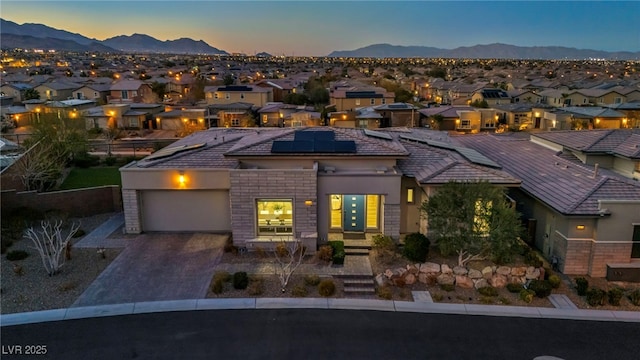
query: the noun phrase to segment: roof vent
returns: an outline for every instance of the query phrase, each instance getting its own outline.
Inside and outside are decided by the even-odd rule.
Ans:
[[[335,171],[335,167],[327,166],[325,166],[324,169],[325,172],[328,173],[334,173]]]
[[[381,166],[382,167],[377,167],[376,170],[377,173],[382,174],[386,172],[388,170],[387,167]]]

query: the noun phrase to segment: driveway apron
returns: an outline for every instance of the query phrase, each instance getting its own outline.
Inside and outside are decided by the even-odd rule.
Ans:
[[[191,233],[178,234],[144,234],[130,240],[122,252],[97,278],[74,303],[73,307],[135,302],[204,298],[216,265],[220,260],[227,235]]]

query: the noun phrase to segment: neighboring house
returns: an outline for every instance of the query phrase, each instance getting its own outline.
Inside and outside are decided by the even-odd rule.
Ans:
[[[394,102],[395,94],[387,91],[383,88],[376,87],[344,86],[341,84],[335,84],[330,90],[330,106],[334,106],[336,111],[353,111],[358,108],[372,106],[390,104]]]
[[[111,84],[93,84],[89,83],[73,91],[73,98],[83,100],[93,100],[100,103],[106,104],[108,96],[110,95],[111,89]]]
[[[32,86],[28,84],[22,83],[9,83],[7,84],[3,84],[0,88],[0,93],[13,98],[13,104],[17,104],[21,103],[24,99],[24,95],[25,91],[32,88]]]
[[[164,130],[181,130],[187,128],[193,130],[202,130],[208,127],[205,121],[205,117],[206,109],[178,109],[166,112],[162,112],[155,115],[155,118],[157,129]]]
[[[44,104],[41,108],[42,113],[50,113],[57,114],[58,118],[63,117],[71,118],[72,119],[81,117],[87,110],[96,106],[96,102],[92,100],[87,100],[69,99],[71,100],[53,101],[49,101]]]
[[[414,127],[419,125],[419,113],[417,112],[418,108],[411,104],[405,103],[392,103],[374,106],[373,107],[374,111],[381,115],[380,123],[379,127]]]
[[[55,100],[67,100],[73,97],[73,91],[80,86],[76,83],[71,83],[62,81],[52,80],[54,81],[47,82],[34,87],[34,89],[38,91],[40,95],[40,100]]]
[[[608,107],[624,114],[625,118],[622,119],[622,128],[640,128],[640,99],[632,101],[616,105],[609,105]]]
[[[555,112],[568,114],[571,125],[570,129],[617,129],[623,127],[623,120],[627,118],[624,113],[609,108],[599,107],[564,107]]]
[[[284,101],[285,97],[290,94],[297,93],[298,89],[295,84],[295,82],[289,79],[265,79],[254,84],[259,87],[271,88],[273,92],[273,102],[280,102]]]
[[[454,142],[475,149],[503,167],[504,171],[523,181],[520,189],[512,189],[509,195],[516,201],[517,210],[523,214],[523,219],[528,219],[530,240],[548,260],[559,259],[559,268],[564,274],[606,277],[611,280],[639,279],[640,269],[637,265],[640,258],[640,184],[615,172],[578,160],[585,155],[584,148],[604,150],[614,148],[614,154],[595,155],[601,163],[606,155],[615,163],[619,158],[638,157],[637,149],[640,145],[640,136],[626,129],[626,134],[606,131],[580,131],[537,133],[529,139],[514,133],[502,135],[476,136],[457,136]]]
[[[532,119],[532,104],[522,103],[511,103],[513,104],[493,105],[491,108],[495,110],[498,117],[498,123],[512,129],[521,130],[534,127]]]
[[[273,89],[269,87],[263,87],[252,85],[230,85],[226,86],[205,86],[205,98],[208,105],[217,105],[239,103],[247,103],[259,107],[263,107],[268,103],[273,101]]]
[[[211,129],[193,134],[139,161],[121,168],[123,201],[125,214],[125,232],[130,233],[161,231],[232,231],[234,245],[243,248],[271,247],[279,239],[302,239],[309,252],[314,252],[318,245],[326,243],[329,233],[361,233],[386,234],[398,240],[401,234],[427,230],[428,226],[418,207],[437,187],[450,181],[484,180],[502,186],[519,186],[520,180],[502,171],[497,164],[473,150],[452,146],[446,133],[419,129],[394,129],[387,131],[325,127],[296,128]]]
[[[530,90],[526,89],[516,89],[512,90],[508,90],[507,93],[510,97],[512,103],[522,103],[520,102],[529,103],[540,103],[542,98],[539,94],[537,94]]]
[[[206,114],[205,119],[208,124],[208,127],[239,127],[256,126],[256,116],[258,107],[250,103],[238,102],[234,103],[210,105],[206,108]]]
[[[110,90],[110,94],[108,97],[108,103],[154,103],[156,100],[156,96],[153,92],[150,85],[139,80],[128,79],[124,79],[111,84]]]
[[[490,88],[487,88],[476,91],[471,97],[471,102],[480,102],[485,101],[489,106],[502,104],[506,104],[511,103],[511,98],[507,92],[501,89]]]
[[[422,117],[421,122],[424,125],[436,129],[447,131],[454,131],[460,124],[460,111],[475,111],[475,108],[468,106],[438,106],[418,110]],[[441,122],[437,124],[436,119],[441,116]]]
[[[138,130],[147,127],[148,129],[148,119],[150,115],[147,111],[133,110],[131,108],[131,104],[110,104],[90,109],[84,114],[87,129],[96,128],[105,129],[111,127],[115,127],[128,130]]]

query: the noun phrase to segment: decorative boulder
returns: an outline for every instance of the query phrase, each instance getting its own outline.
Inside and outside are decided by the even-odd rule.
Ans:
[[[486,267],[482,269],[482,274],[483,278],[487,279],[487,280],[491,278],[493,275],[493,269],[489,266]]]
[[[475,280],[474,281],[474,287],[477,289],[484,287],[490,286],[489,285],[486,279],[482,278],[481,279]]]
[[[382,286],[386,284],[387,280],[384,274],[380,273],[381,274],[376,275],[375,280],[377,286]]]
[[[409,272],[410,273],[405,274],[404,279],[406,285],[411,285],[415,283],[416,281],[416,276],[413,274]]]
[[[390,279],[393,275],[393,271],[389,269],[387,269],[386,271],[385,269],[384,275],[388,278]]]
[[[461,275],[457,275],[455,278],[456,286],[463,288],[473,288],[474,285],[473,280],[466,276]]]
[[[527,270],[525,275],[526,279],[539,279],[541,273],[539,268],[529,267]]]
[[[453,285],[455,280],[455,279],[452,275],[443,273],[438,276],[437,277],[437,283],[441,285],[446,284]]]
[[[434,263],[430,262],[426,262],[420,265],[420,272],[423,273],[439,273],[441,268],[439,264]]]
[[[483,277],[482,273],[478,270],[474,269],[469,269],[468,273],[468,277],[472,279],[479,279]]]
[[[507,282],[507,277],[503,275],[497,274],[496,274],[490,279],[489,280],[489,284],[493,287],[498,288],[502,288],[506,286]]]
[[[407,271],[407,269],[405,268],[397,268],[393,270],[394,277],[395,276],[400,277],[404,276],[404,275]]]
[[[459,266],[455,266],[453,269],[453,273],[456,275],[465,275],[469,272],[468,271],[465,267]]]
[[[514,267],[511,269],[511,273],[510,275],[514,276],[518,276],[520,277],[525,275],[526,273],[527,268],[525,267]]]
[[[419,271],[419,265],[408,264],[406,267],[407,267],[407,271],[412,274],[417,274]]]
[[[497,268],[496,271],[497,274],[506,276],[511,274],[511,268],[506,266],[501,266]]]
[[[419,273],[418,276],[418,280],[420,283],[427,284],[428,282],[428,275],[425,273]]]
[[[444,274],[452,274],[453,272],[451,268],[446,264],[442,264],[441,267],[441,272]]]

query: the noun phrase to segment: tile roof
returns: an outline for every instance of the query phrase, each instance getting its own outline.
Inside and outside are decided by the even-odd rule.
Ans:
[[[454,142],[460,143],[479,151],[500,164],[504,170],[523,180],[520,188],[562,214],[571,215],[583,215],[598,216],[598,200],[640,200],[640,184],[616,175],[612,172],[603,170],[594,176],[593,168],[589,168],[585,165],[578,166],[573,162],[557,155],[554,151],[530,141],[514,137],[494,135],[470,135],[453,137]]]
[[[613,153],[619,155],[626,157],[640,160],[640,133],[635,133],[630,136],[613,150]]]
[[[609,130],[560,131],[532,133],[532,136],[556,143],[570,149],[577,150],[587,153],[602,153],[619,154],[625,156],[633,155],[635,146],[640,147],[640,143],[638,135],[640,135],[640,130],[636,129],[607,129]],[[619,147],[621,152],[616,151]]]

